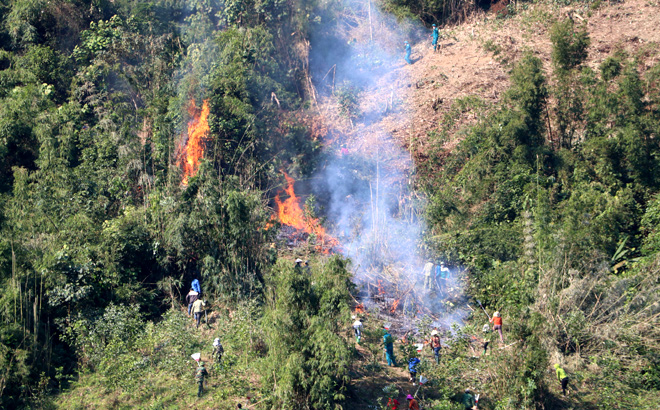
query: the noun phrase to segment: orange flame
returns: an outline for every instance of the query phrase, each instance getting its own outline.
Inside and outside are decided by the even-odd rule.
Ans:
[[[392,304],[390,309],[390,313],[395,313],[396,309],[397,309],[400,302],[400,299],[396,299]]]
[[[381,281],[379,278],[377,287],[379,292],[378,294],[380,295],[384,295],[386,293],[383,285],[382,280]]]
[[[358,304],[355,308],[355,313],[357,314],[362,313],[366,313],[366,311],[363,304]]]
[[[182,183],[187,186],[188,179],[196,174],[198,170],[200,162],[204,154],[204,145],[210,131],[208,121],[209,109],[208,100],[204,100],[201,110],[198,109],[194,100],[191,100],[188,110],[191,118],[188,124],[188,128],[187,132],[188,136],[185,146],[182,148],[180,164],[184,172]]]
[[[329,253],[329,249],[338,246],[339,242],[333,236],[328,235],[318,219],[309,217],[305,215],[300,205],[300,200],[296,195],[294,191],[294,186],[295,180],[286,173],[282,171],[287,182],[287,185],[284,191],[289,197],[283,201],[280,197],[282,191],[279,192],[274,199],[276,204],[277,212],[277,217],[282,224],[290,226],[298,230],[303,231],[309,234],[314,234],[319,242],[317,249],[325,253]]]

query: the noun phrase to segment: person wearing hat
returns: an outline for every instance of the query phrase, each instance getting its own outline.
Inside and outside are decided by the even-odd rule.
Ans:
[[[500,338],[502,344],[504,344],[502,328],[502,319],[500,314],[497,310],[493,315],[493,316],[489,321],[493,323],[494,324],[493,329],[494,331],[497,330],[499,334]]]
[[[438,28],[435,23],[431,26],[433,27],[432,36],[432,44],[434,52],[437,51],[438,46],[439,32]]]
[[[410,394],[408,394],[406,398],[408,402],[408,409],[411,410],[418,410],[420,409],[418,404],[415,398]]]
[[[470,390],[471,389],[466,389],[461,401],[465,409],[466,410],[472,410],[477,408],[475,399],[474,394],[473,396]]]
[[[411,46],[408,41],[406,41],[404,42],[405,46],[405,50],[406,54],[405,55],[405,60],[408,64],[412,64],[411,55]]]
[[[188,305],[188,316],[192,315],[191,314],[192,306],[195,301],[199,298],[199,292],[195,291],[192,287],[189,292],[186,296],[186,301]]]
[[[214,363],[219,363],[221,362],[224,351],[224,349],[221,343],[219,338],[215,338],[215,339],[213,343],[213,353]]]
[[[393,348],[393,344],[394,340],[392,336],[387,329],[384,329],[383,342],[385,350],[387,362],[388,366],[396,366],[395,358]]]
[[[566,373],[564,369],[560,367],[558,363],[554,365],[554,366],[556,370],[557,379],[561,384],[562,392],[564,396],[566,395],[566,391],[568,384],[569,379],[568,378]]]
[[[361,340],[361,331],[363,327],[363,325],[359,317],[353,316],[355,320],[353,324],[354,333],[356,338],[357,343],[359,344]]]
[[[434,329],[431,333],[432,338],[431,339],[430,345],[433,351],[436,362],[436,364],[439,364],[439,360],[441,348],[441,343],[438,331]]]
[[[195,378],[198,384],[198,397],[201,397],[203,393],[203,389],[204,381],[205,377],[208,376],[208,372],[205,367],[205,363],[203,361],[199,361],[199,364],[196,373]]]

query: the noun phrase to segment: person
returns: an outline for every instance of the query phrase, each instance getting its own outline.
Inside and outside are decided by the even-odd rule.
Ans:
[[[303,272],[303,260],[299,258],[298,257],[295,261],[294,270],[296,274],[301,275]]]
[[[188,305],[188,316],[190,316],[193,303],[199,298],[199,293],[192,288],[191,288],[189,292],[186,297],[186,301]]]
[[[202,292],[199,280],[195,278],[196,279],[193,279],[191,286],[194,291],[201,295]]]
[[[433,351],[436,362],[436,364],[439,364],[439,360],[441,348],[441,343],[439,335],[437,330],[433,330],[431,334],[431,336],[432,336],[430,345]]]
[[[213,343],[213,355],[214,363],[219,363],[221,362],[224,351],[224,349],[221,343],[219,338],[216,338]]]
[[[470,389],[466,389],[461,401],[465,409],[466,410],[471,410],[476,409],[476,404],[474,396],[471,394]]]
[[[410,381],[413,385],[414,387],[417,374],[417,367],[420,363],[420,359],[416,357],[413,357],[409,359],[409,361],[408,365],[410,376]]]
[[[195,378],[198,384],[198,397],[201,397],[203,392],[203,388],[204,382],[205,377],[208,376],[208,371],[206,370],[204,362],[200,361],[196,372]]]
[[[425,289],[431,290],[433,287],[432,279],[433,263],[429,262],[427,262],[424,267],[423,269],[423,273],[425,278],[425,282],[424,285]]]
[[[440,262],[436,267],[435,275],[436,277],[436,281],[438,281],[439,286],[443,291],[446,287],[446,285],[449,275],[449,270],[444,264],[444,262]]]
[[[361,333],[363,326],[362,322],[361,322],[360,318],[356,318],[355,322],[353,323],[353,327],[356,338],[357,343],[359,344],[361,340]]]
[[[344,157],[348,155],[349,153],[349,151],[347,147],[347,144],[343,143],[345,144],[341,144],[341,147],[340,152],[342,157]]]
[[[405,60],[408,64],[412,64],[411,55],[411,47],[408,41],[405,41],[405,52],[406,52],[405,56]]]
[[[489,321],[493,323],[494,324],[493,329],[494,331],[497,330],[499,334],[500,338],[502,344],[504,344],[502,328],[502,319],[500,314],[498,311],[494,312],[493,316]]]
[[[393,342],[394,340],[391,334],[385,329],[383,337],[383,343],[385,348],[386,358],[388,366],[396,366],[393,347]]]
[[[432,44],[434,52],[437,51],[438,45],[439,35],[439,31],[437,26],[435,25],[437,24],[433,24],[432,27],[433,27],[432,36]]]
[[[387,408],[389,410],[397,410],[399,406],[400,403],[399,402],[396,398],[390,398],[388,399]]]
[[[414,397],[410,394],[408,394],[406,398],[408,401],[408,409],[411,410],[418,410],[420,409],[418,404]]]
[[[556,370],[557,379],[561,384],[562,392],[565,397],[566,393],[566,390],[568,385],[568,381],[569,381],[566,373],[563,368],[561,368],[559,364],[555,364],[554,366]]]
[[[193,304],[192,309],[193,314],[196,321],[196,326],[198,329],[200,322],[202,313],[204,309],[202,308],[205,306],[205,302],[201,299],[197,299]]]

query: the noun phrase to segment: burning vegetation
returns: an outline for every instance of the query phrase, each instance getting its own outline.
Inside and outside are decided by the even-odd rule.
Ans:
[[[316,244],[316,249],[323,253],[330,253],[334,248],[338,247],[339,243],[337,239],[328,234],[318,218],[315,218],[304,211],[300,204],[300,198],[296,196],[294,189],[295,180],[283,171],[287,184],[284,190],[279,191],[274,199],[276,206],[276,214],[273,215],[273,220],[277,220],[284,226],[279,236],[284,238],[290,246],[295,246],[300,241],[308,240],[312,236]],[[288,196],[286,199],[282,200],[283,193]]]
[[[205,143],[208,138],[210,130],[208,122],[209,109],[208,100],[204,100],[200,110],[193,99],[190,102],[188,110],[191,119],[188,124],[186,143],[180,149],[180,155],[179,164],[182,168],[184,173],[182,181],[182,185],[187,185],[189,178],[196,175],[202,158],[203,158],[205,147]]]

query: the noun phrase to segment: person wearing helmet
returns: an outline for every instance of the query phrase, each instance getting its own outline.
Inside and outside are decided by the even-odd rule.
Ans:
[[[431,333],[431,340],[430,345],[433,351],[436,362],[436,364],[439,364],[439,360],[441,348],[441,343],[438,331],[434,329]]]
[[[208,372],[205,367],[205,363],[203,361],[199,361],[199,364],[196,373],[195,378],[198,384],[198,397],[201,397],[203,393],[203,389],[204,381],[205,377],[208,376]]]
[[[493,315],[493,316],[489,321],[493,323],[494,324],[493,329],[494,331],[497,330],[499,334],[500,338],[502,344],[504,344],[502,328],[502,319],[500,314],[497,310]]]
[[[437,24],[433,24],[432,27],[433,27],[432,36],[432,44],[434,52],[437,51],[438,45],[439,35],[439,31],[437,26],[435,25]]]
[[[461,401],[465,409],[466,410],[471,410],[476,409],[476,404],[474,395],[471,393],[470,389],[466,389]]]
[[[566,395],[566,391],[568,384],[569,380],[565,371],[563,368],[561,368],[559,364],[555,364],[554,366],[556,370],[557,379],[561,384],[562,392],[564,396]]]
[[[420,408],[415,398],[410,394],[408,394],[406,398],[408,402],[408,409],[411,410],[419,410]]]
[[[408,64],[412,64],[411,55],[411,46],[408,41],[406,41],[404,42],[405,46],[405,60]]]

